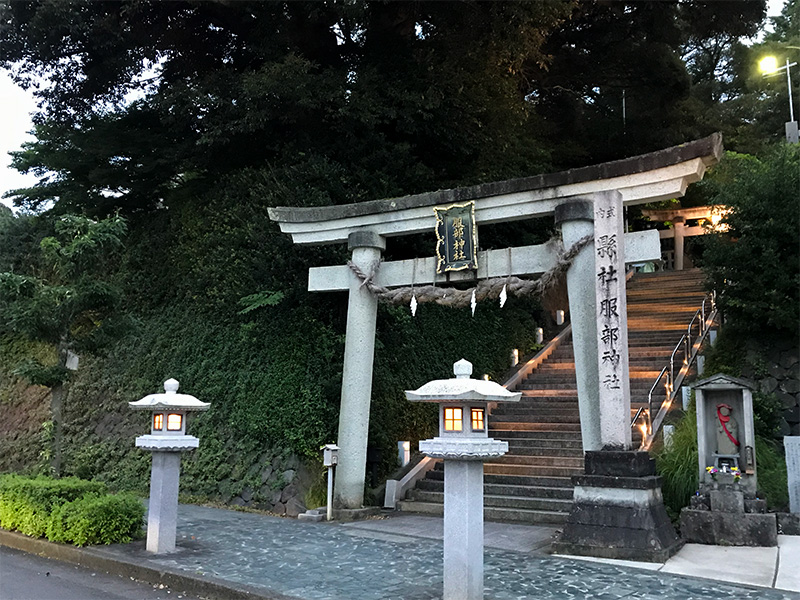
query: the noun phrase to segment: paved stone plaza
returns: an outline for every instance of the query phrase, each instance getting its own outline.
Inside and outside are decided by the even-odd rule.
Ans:
[[[95,549],[118,559],[251,587],[270,597],[287,597],[308,600],[374,600],[383,599],[424,600],[441,598],[442,585],[441,519],[402,515],[376,521],[347,524],[307,523],[257,514],[183,505],[179,506],[178,553],[159,557],[145,552],[143,542]],[[538,599],[544,600],[593,599],[693,600],[730,599],[788,600],[800,598],[799,593],[725,583],[629,567],[550,556],[543,551],[555,529],[486,523],[485,582],[487,600]],[[724,563],[707,566],[711,569],[749,568],[747,564]]]

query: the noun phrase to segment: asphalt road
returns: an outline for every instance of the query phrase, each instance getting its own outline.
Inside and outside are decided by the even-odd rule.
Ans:
[[[154,588],[152,585],[103,573],[40,557],[0,546],[0,600],[196,600],[200,599],[196,596],[187,595],[175,590]]]

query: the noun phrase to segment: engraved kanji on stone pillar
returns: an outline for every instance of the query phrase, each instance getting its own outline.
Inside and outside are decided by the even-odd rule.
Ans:
[[[603,449],[631,449],[630,418],[630,401],[624,252],[623,209],[621,193],[617,192],[597,193],[594,198],[595,250],[595,281],[597,316],[597,334],[599,390],[600,435]]]

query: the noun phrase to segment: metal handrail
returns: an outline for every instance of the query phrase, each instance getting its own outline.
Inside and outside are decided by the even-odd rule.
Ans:
[[[631,430],[635,426],[638,420],[644,418],[645,428],[641,445],[641,450],[647,450],[651,445],[670,406],[676,395],[676,391],[695,359],[702,343],[716,316],[716,293],[712,292],[703,299],[700,307],[689,322],[686,331],[676,345],[670,356],[669,363],[663,368],[654,382],[648,394],[647,408],[639,408],[631,422]],[[665,398],[661,402],[657,412],[653,396],[660,381],[664,378]],[[683,364],[676,376],[674,368],[675,357],[682,346],[684,351]],[[692,340],[692,329],[695,324],[697,320],[698,331],[693,344]],[[706,319],[706,300],[710,300],[711,310]]]
[[[646,431],[644,432],[643,439],[649,434],[652,428],[652,421],[651,416],[654,412],[653,407],[653,394],[657,386],[667,371],[667,365],[661,371],[659,375],[654,382],[648,394],[648,404],[645,421],[646,425]],[[633,425],[638,418],[640,413],[645,409],[641,407],[634,418]],[[667,389],[669,378],[665,384],[665,389]]]
[[[670,381],[674,381],[674,359],[675,355],[684,343],[686,339],[686,335],[683,335],[678,342],[672,352],[670,356],[669,366],[670,372]],[[686,351],[684,347],[684,352],[686,356]]]

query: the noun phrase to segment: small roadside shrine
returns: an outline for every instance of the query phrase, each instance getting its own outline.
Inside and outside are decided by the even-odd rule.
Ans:
[[[681,511],[681,537],[690,542],[731,546],[777,546],[777,527],[776,514],[766,514],[766,500],[757,496],[757,464],[755,450],[755,432],[752,394],[753,386],[745,380],[722,374],[718,374],[695,383],[692,387],[695,393],[698,439],[698,464],[699,490],[691,500],[690,506]]]
[[[199,439],[186,434],[186,412],[207,410],[211,406],[190,395],[177,393],[179,382],[173,378],[164,382],[165,393],[152,394],[129,404],[132,409],[151,411],[151,433],[136,438],[135,446],[152,452],[152,460],[146,550],[155,553],[167,553],[175,550],[180,465],[181,452],[199,448]]]
[[[463,359],[453,364],[455,378],[428,382],[417,390],[405,392],[407,400],[414,402],[431,402],[439,404],[439,435],[435,438],[419,442],[420,451],[433,458],[444,459],[444,600],[483,600],[483,460],[504,455],[508,450],[508,442],[488,438],[488,408],[490,403],[519,401],[521,392],[512,393],[495,382],[472,379],[472,364]]]

